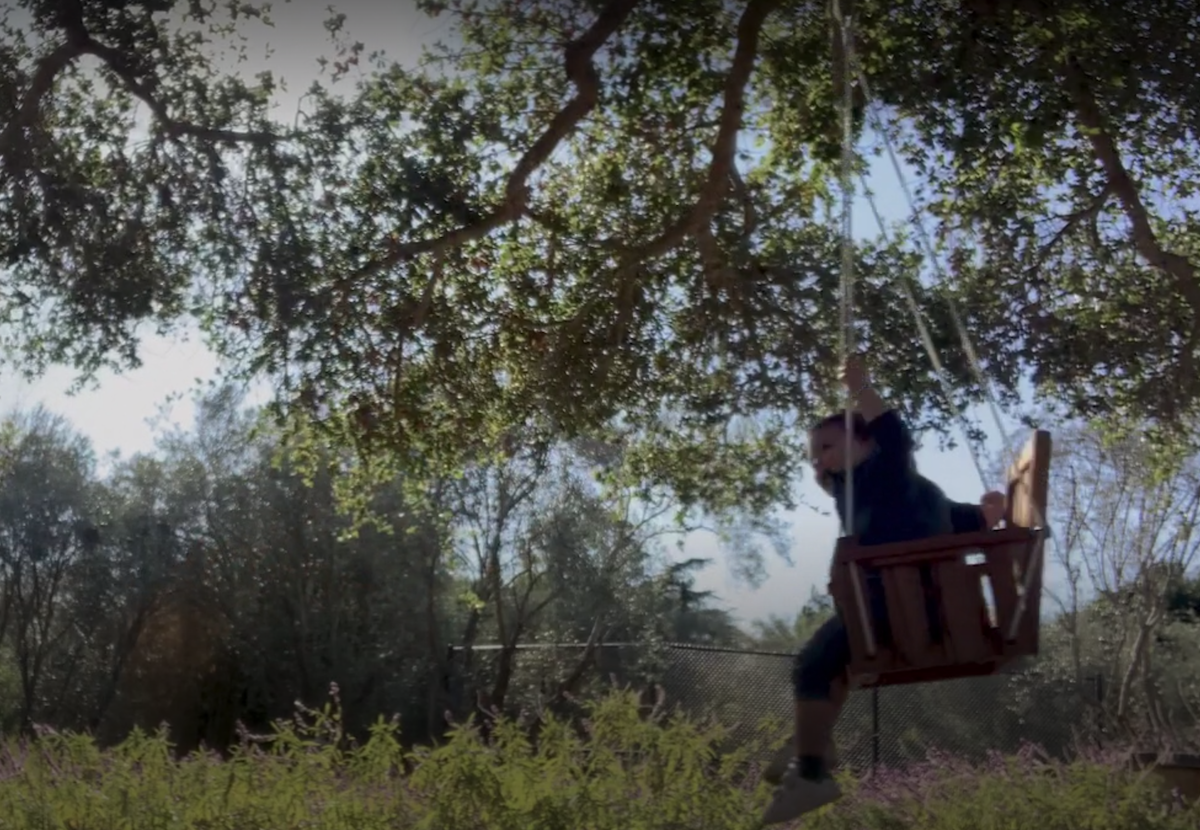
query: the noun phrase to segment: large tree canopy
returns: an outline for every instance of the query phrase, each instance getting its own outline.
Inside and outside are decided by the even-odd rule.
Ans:
[[[512,428],[534,426],[570,436],[622,432],[627,473],[672,485],[686,502],[761,507],[785,500],[796,462],[794,423],[827,403],[836,361],[839,242],[831,211],[839,137],[828,7],[823,2],[676,2],[657,0],[425,0],[425,11],[452,17],[455,37],[412,70],[345,40],[333,73],[362,58],[368,69],[353,88],[325,81],[308,91],[298,120],[269,114],[276,77],[231,74],[217,57],[262,10],[212,1],[24,0],[2,31],[0,93],[12,115],[0,134],[6,288],[0,296],[16,355],[28,370],[67,361],[85,372],[134,362],[144,327],[197,319],[219,352],[278,381],[282,399],[347,438],[440,463],[501,446]],[[903,152],[927,185],[925,223],[958,242],[950,284],[920,292],[962,403],[978,394],[938,293],[956,292],[991,377],[1011,401],[1025,372],[1076,412],[1177,417],[1200,397],[1192,369],[1200,311],[1190,179],[1196,165],[1198,18],[1187,2],[987,0],[858,1],[855,11],[862,63]],[[921,268],[916,246],[903,236],[859,247],[859,331],[890,394],[931,423],[947,414],[897,287]]]

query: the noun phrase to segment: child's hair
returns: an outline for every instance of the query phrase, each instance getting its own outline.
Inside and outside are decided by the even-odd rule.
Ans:
[[[820,420],[811,427],[810,432],[834,426],[844,429],[846,418],[844,410],[828,416]],[[859,412],[853,412],[852,417],[852,429],[854,438],[865,441],[871,437],[866,421]]]

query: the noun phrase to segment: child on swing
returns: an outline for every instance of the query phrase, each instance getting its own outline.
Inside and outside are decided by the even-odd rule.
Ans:
[[[951,502],[937,485],[916,472],[913,441],[899,415],[872,389],[867,369],[859,357],[847,359],[842,378],[855,404],[850,445],[846,440],[844,412],[822,420],[810,431],[810,448],[815,475],[822,487],[833,497],[846,534],[858,537],[859,544],[887,544],[952,533],[967,533],[993,528],[1003,517],[1006,499],[1002,493],[989,492],[978,505]],[[833,727],[848,694],[850,647],[847,630],[837,614],[813,635],[797,656],[793,674],[795,698],[795,754],[763,817],[764,824],[787,822],[836,800],[842,794],[830,771]],[[868,572],[865,587],[877,636],[885,643],[890,636],[880,574]],[[852,468],[853,506],[852,526],[847,526],[847,467]]]

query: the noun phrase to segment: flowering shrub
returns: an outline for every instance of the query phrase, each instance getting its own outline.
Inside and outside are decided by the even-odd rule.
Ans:
[[[349,745],[338,730],[336,714],[326,710],[313,721],[282,724],[267,743],[248,740],[228,759],[199,754],[176,760],[164,735],[135,734],[117,748],[103,752],[85,736],[45,734],[29,742],[9,742],[0,754],[0,827],[15,830],[184,830],[382,829],[405,830],[751,830],[769,794],[751,760],[773,744],[778,732],[764,727],[761,738],[727,753],[721,727],[677,717],[658,723],[646,720],[632,695],[617,694],[591,704],[583,733],[566,723],[549,719],[533,742],[517,723],[500,722],[485,744],[472,726],[459,727],[442,747],[404,750],[395,724],[379,722],[364,745]],[[1082,758],[1071,764],[1050,763],[1031,749],[1011,758],[996,757],[980,767],[937,755],[915,768],[877,774],[865,781],[846,780],[847,798],[805,822],[806,830],[1056,830],[1191,830],[1200,825],[1200,807],[1184,805],[1109,757]]]

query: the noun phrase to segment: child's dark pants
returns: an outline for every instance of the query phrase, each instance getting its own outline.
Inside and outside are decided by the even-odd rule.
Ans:
[[[851,658],[848,632],[839,609],[835,616],[823,624],[813,635],[795,658],[793,674],[796,701],[827,701],[831,699],[831,685],[844,676]],[[891,645],[892,634],[881,576],[878,572],[868,572],[863,583],[877,646]],[[926,610],[931,638],[936,642],[941,642],[943,628],[934,591],[932,574],[927,567],[921,567],[920,576],[926,599]]]
[[[851,659],[849,636],[839,608],[838,613],[819,628],[796,656],[793,671],[795,697],[796,701],[830,701],[832,685],[845,675]],[[892,640],[882,582],[878,574],[868,574],[864,582],[864,589],[877,645],[887,645]]]

